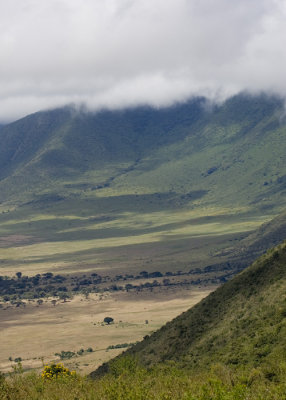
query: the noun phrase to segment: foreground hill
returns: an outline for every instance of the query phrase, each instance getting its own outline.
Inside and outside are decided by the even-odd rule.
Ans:
[[[286,280],[286,244],[285,243],[270,251],[259,259],[251,266],[211,294],[194,307],[173,320],[126,352],[124,357],[128,354],[136,357],[141,364],[149,367],[155,364],[172,360],[180,363],[180,365],[189,368],[200,369],[208,367],[212,364],[220,362],[226,365],[254,367],[263,365],[270,368],[286,360],[286,308],[285,304]],[[105,364],[97,371],[98,375],[109,369],[109,365]]]

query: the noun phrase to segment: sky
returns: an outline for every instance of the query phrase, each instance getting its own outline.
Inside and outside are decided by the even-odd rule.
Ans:
[[[192,96],[203,95],[219,101],[241,91],[257,92],[264,91],[286,96],[286,0],[61,0],[0,0],[0,121],[7,122],[43,109],[59,107],[68,104],[85,104],[89,109],[96,110],[107,107],[112,109],[139,105],[166,106],[186,100]]]

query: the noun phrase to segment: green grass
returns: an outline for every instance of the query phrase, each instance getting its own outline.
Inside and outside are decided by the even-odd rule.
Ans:
[[[40,398],[44,400],[53,400],[58,399],[73,400],[77,399],[124,400],[179,400],[183,399],[194,400],[277,400],[286,399],[285,364],[277,365],[267,370],[259,369],[254,369],[247,371],[236,371],[220,364],[212,366],[211,370],[201,373],[192,373],[187,370],[183,370],[174,365],[156,367],[150,370],[141,367],[130,359],[114,364],[111,372],[105,377],[92,381],[81,376],[71,377],[61,377],[46,381],[34,373],[22,374],[17,373],[6,379],[2,378],[0,396],[0,400],[35,400]],[[276,371],[275,382],[270,377],[271,373]]]
[[[172,270],[177,263],[177,269],[190,270],[190,262],[198,263],[202,266],[211,260],[212,254],[228,244],[228,240],[254,230],[270,216],[251,216],[241,208],[211,207],[197,210],[186,207],[173,209],[158,209],[157,205],[145,212],[140,212],[135,204],[132,211],[111,210],[112,206],[118,206],[118,199],[112,198],[113,202],[108,199],[100,199],[98,205],[96,201],[63,202],[47,208],[26,206],[0,215],[0,273],[11,275],[18,271],[31,274],[58,270],[67,273],[75,269],[76,264],[79,270],[102,268],[108,270],[121,268],[125,260],[125,269],[132,269],[139,272],[142,268],[155,270],[159,267],[164,270],[169,268]],[[103,202],[107,205],[103,213]],[[194,249],[190,258],[189,250]],[[81,203],[83,211],[78,211]],[[150,266],[145,265],[149,259]],[[208,253],[204,252],[208,246]]]

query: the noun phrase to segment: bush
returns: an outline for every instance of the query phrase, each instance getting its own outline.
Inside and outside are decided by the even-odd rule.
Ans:
[[[85,351],[89,352],[93,352],[94,350],[90,347]]]
[[[61,351],[61,353],[55,353],[55,355],[60,357],[60,359],[69,359],[75,356],[76,354],[74,352],[70,351]]]
[[[46,365],[43,370],[41,375],[43,379],[48,379],[48,380],[56,378],[65,377],[71,377],[76,376],[76,372],[75,371],[71,371],[62,364],[58,363],[60,364],[56,364]]]
[[[111,317],[105,317],[104,320],[104,322],[108,324],[108,325],[114,321],[115,320]]]

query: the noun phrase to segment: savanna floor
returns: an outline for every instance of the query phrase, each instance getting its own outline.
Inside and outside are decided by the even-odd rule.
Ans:
[[[165,323],[189,308],[198,302],[216,287],[198,287],[187,289],[172,289],[149,292],[135,292],[91,294],[87,298],[83,296],[77,296],[66,302],[57,302],[55,306],[51,303],[51,299],[45,300],[43,304],[39,306],[36,301],[31,301],[23,308],[5,305],[0,311],[0,333],[1,337],[0,350],[0,371],[7,372],[13,368],[14,362],[9,361],[9,356],[13,359],[21,357],[24,370],[41,368],[43,364],[60,360],[55,354],[64,351],[77,351],[91,347],[95,351],[63,361],[65,365],[82,373],[88,373],[104,362],[119,354],[123,349],[106,350],[108,346],[126,343],[133,343],[161,327]],[[107,315],[115,320],[112,325],[107,325],[102,322]]]

